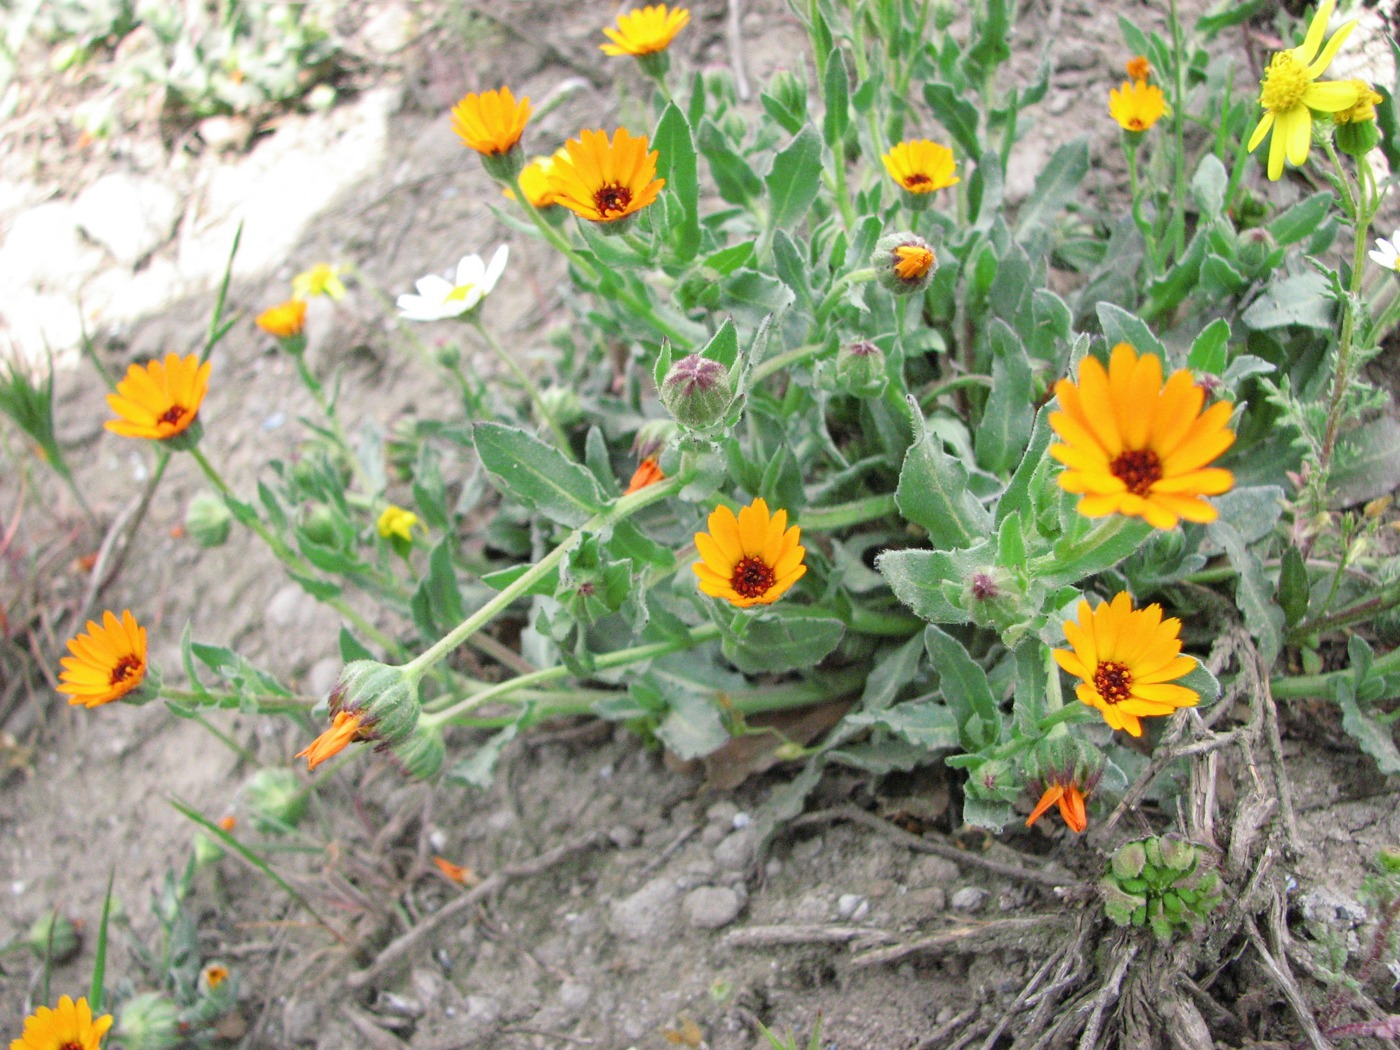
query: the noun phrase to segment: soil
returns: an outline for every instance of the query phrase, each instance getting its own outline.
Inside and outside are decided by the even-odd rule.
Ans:
[[[767,838],[761,816],[796,772],[782,766],[720,791],[714,769],[688,768],[599,722],[547,725],[510,745],[490,791],[407,783],[384,759],[364,753],[318,780],[310,814],[275,863],[321,920],[232,854],[199,872],[191,900],[200,962],[224,961],[238,979],[238,1006],[220,1026],[215,1047],[612,1048],[707,1044],[719,1050],[762,1048],[755,1021],[804,1035],[822,1018],[823,1043],[844,1050],[1029,1045],[1077,1003],[1043,1016],[1026,1006],[1038,985],[1091,972],[1092,881],[1125,831],[1169,828],[1172,819],[1150,800],[1112,831],[1077,839],[1058,825],[991,836],[958,828],[956,787],[937,769],[891,779],[828,771],[799,817]],[[508,241],[511,277],[488,300],[487,324],[529,360],[546,359],[549,326],[566,321],[564,271],[550,250],[507,229],[489,210],[499,193],[449,131],[446,110],[463,93],[504,83],[539,100],[573,77],[575,90],[531,131],[546,142],[641,111],[639,76],[595,50],[615,4],[523,0],[503,6],[350,5],[337,14],[337,31],[356,61],[331,112],[286,114],[261,128],[247,153],[216,151],[137,112],[109,139],[79,145],[64,114],[121,61],[108,54],[79,76],[40,77],[41,53],[5,128],[4,195],[10,220],[42,201],[70,201],[111,170],[160,175],[185,203],[176,236],[131,267],[101,259],[89,279],[108,290],[106,315],[88,317],[107,365],[202,343],[218,273],[238,219],[246,222],[228,304],[243,317],[215,354],[203,447],[242,493],[269,459],[294,460],[314,408],[286,359],[272,352],[248,318],[283,297],[290,275],[322,260],[354,267],[347,299],[312,303],[310,362],[323,377],[340,371],[343,416],[387,428],[408,417],[442,418],[453,406],[410,334],[386,320],[386,301],[423,274]],[[216,713],[205,727],[157,705],[67,708],[44,679],[91,582],[77,560],[98,551],[111,525],[129,515],[152,460],[143,449],[103,434],[102,388],[86,363],[58,372],[60,433],[101,529],[9,433],[0,461],[0,609],[6,616],[0,702],[0,938],[19,933],[54,907],[95,929],[109,875],[120,913],[107,970],[117,988],[150,989],[132,947],[159,939],[154,895],[189,858],[194,825],[170,803],[177,799],[213,819],[237,815],[236,836],[261,848],[239,788],[259,765],[288,765],[312,728],[293,719]],[[1208,777],[1225,812],[1215,841],[1247,862],[1231,888],[1242,894],[1259,871],[1291,915],[1313,914],[1365,945],[1371,921],[1355,897],[1375,850],[1400,841],[1396,786],[1356,750],[1331,705],[1281,709],[1280,748],[1291,794],[1284,798],[1265,758],[1228,751],[1192,760],[1195,790]],[[233,648],[302,692],[324,695],[338,670],[338,616],[302,593],[246,533],[211,551],[178,534],[187,501],[205,486],[193,463],[177,456],[100,607],[137,609],[169,682],[179,683],[179,635]],[[1049,39],[1053,85],[1011,167],[1009,194],[1025,196],[1043,160],[1073,127],[1094,136],[1089,199],[1122,186],[1121,153],[1101,111],[1124,57],[1114,10],[1078,0],[1056,0],[1022,12],[1011,76],[1030,78]],[[799,25],[779,0],[745,3],[738,48],[730,44],[721,0],[701,0],[672,60],[684,68],[743,66],[754,89],[806,47]],[[1239,967],[1203,994],[1222,1013],[1198,1006],[1219,1046],[1284,1045],[1305,1035],[1279,984]],[[0,1032],[15,1033],[43,978],[27,955],[0,956]],[[52,972],[53,995],[85,991],[94,953],[91,935],[82,955]],[[1245,697],[1215,725],[1266,729]],[[159,302],[132,316],[112,292],[139,287]],[[1399,1009],[1383,968],[1365,989],[1383,1010]],[[1186,1022],[1151,1037],[1162,1045],[1199,1046]],[[1161,27],[1163,4],[1131,6],[1137,24]],[[437,871],[434,855],[472,869],[460,886]],[[1247,833],[1232,822],[1250,798],[1264,815]],[[1243,939],[1218,958],[1245,955]]]

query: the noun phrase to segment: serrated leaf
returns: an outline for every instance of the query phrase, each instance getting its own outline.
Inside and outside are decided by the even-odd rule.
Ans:
[[[1382,774],[1389,775],[1400,773],[1400,749],[1397,749],[1391,727],[1378,722],[1361,710],[1350,681],[1344,679],[1336,682],[1334,689],[1334,697],[1341,708],[1343,729],[1356,741],[1361,750],[1373,758]]]
[[[908,550],[883,552],[876,558],[876,568],[887,581],[897,598],[922,618],[934,623],[956,623],[969,622],[971,617],[956,600],[972,572],[991,566],[995,560],[990,542],[984,541],[974,547],[951,551]]]
[[[678,261],[685,263],[694,258],[701,245],[701,233],[698,218],[699,189],[697,156],[690,127],[682,113],[674,103],[669,103],[658,124],[651,145],[658,153],[657,176],[666,180],[666,192],[673,193],[682,205],[684,221],[672,230],[672,241]]]
[[[1039,249],[1048,237],[1061,210],[1077,193],[1081,182],[1089,170],[1088,138],[1080,137],[1059,147],[1041,171],[1026,205],[1022,208],[1015,238],[1030,251]]]
[[[1213,504],[1218,512],[1219,519],[1231,525],[1238,533],[1245,544],[1252,544],[1271,533],[1282,513],[1285,502],[1284,491],[1278,486],[1266,485],[1262,486],[1241,486],[1212,499]]]
[[[485,470],[501,493],[552,520],[573,527],[582,525],[601,510],[605,498],[596,480],[588,470],[552,446],[517,428],[491,422],[481,422],[472,427],[476,449]]]
[[[804,611],[769,612],[746,624],[741,640],[727,634],[723,641],[723,650],[726,658],[737,668],[747,674],[811,669],[835,648],[845,631],[845,625],[837,619]]]
[[[1244,312],[1241,319],[1247,327],[1260,331],[1295,325],[1321,331],[1332,331],[1333,325],[1334,303],[1328,296],[1328,282],[1321,274],[1311,270],[1270,285]]]

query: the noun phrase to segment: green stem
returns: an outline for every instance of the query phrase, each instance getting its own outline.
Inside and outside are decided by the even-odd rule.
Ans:
[[[364,492],[372,494],[375,490],[365,469],[348,438],[333,406],[325,396],[323,386],[306,365],[303,354],[293,354],[300,378],[310,393],[320,412],[326,419],[332,433],[348,459],[353,473]]]
[[[1114,514],[1095,526],[1087,533],[1072,543],[1062,552],[1052,552],[1030,561],[1027,566],[1028,573],[1033,577],[1043,575],[1052,570],[1057,564],[1074,562],[1116,537],[1131,520],[1128,515]]]
[[[1186,181],[1184,132],[1187,107],[1186,96],[1183,40],[1177,0],[1170,0],[1169,15],[1172,37],[1174,84],[1173,115],[1173,131],[1175,139],[1175,207],[1168,234],[1171,239],[1175,258],[1180,258],[1185,248]]]
[[[567,434],[545,402],[537,385],[516,361],[515,357],[506,351],[478,318],[473,317],[472,324],[478,333],[492,351],[513,373],[529,395],[540,415],[551,431],[557,446],[567,454],[572,455],[572,446]]]
[[[898,511],[893,493],[881,493],[845,503],[821,507],[809,507],[802,509],[800,523],[805,531],[829,531],[882,518]]]
[[[1293,637],[1303,637],[1341,628],[1370,620],[1386,612],[1400,603],[1400,581],[1394,581],[1372,596],[1345,608],[1301,625],[1289,634]]]
[[[845,292],[855,285],[875,280],[877,275],[873,266],[849,272],[835,281],[832,287],[817,309],[815,316],[815,322],[819,327],[824,325],[830,312],[837,306]]]
[[[308,711],[314,708],[320,701],[314,697],[286,696],[274,694],[249,694],[237,692],[224,692],[182,690],[163,686],[159,694],[162,699],[190,705],[218,708],[232,708],[250,699],[256,705],[259,713],[290,713]]]
[[[993,384],[990,376],[975,373],[957,377],[931,385],[919,394],[919,401],[921,409],[928,412],[939,397],[962,388],[972,386],[982,386],[990,389]]]
[[[1348,298],[1345,304],[1332,394],[1329,400],[1327,419],[1317,465],[1325,478],[1337,439],[1345,396],[1351,380],[1351,354],[1354,335],[1355,305],[1360,296],[1370,216],[1364,212],[1353,192],[1350,180],[1329,138],[1324,148],[1337,171],[1343,194],[1344,207],[1353,224],[1355,232],[1352,271]]]
[[[1137,140],[1141,136],[1125,131],[1122,137],[1122,146],[1129,171],[1132,216],[1146,243],[1149,276],[1155,276],[1159,271],[1158,249],[1156,245],[1155,232],[1143,213],[1138,171]]]
[[[1314,698],[1332,699],[1334,683],[1352,678],[1353,672],[1349,669],[1314,675],[1284,677],[1271,680],[1270,691],[1274,700],[1292,700]],[[1380,676],[1400,672],[1400,648],[1377,657],[1372,664],[1370,676]]]
[[[404,672],[415,682],[431,667],[449,654],[508,607],[563,561],[568,552],[585,536],[621,522],[643,508],[679,492],[690,480],[690,472],[684,469],[677,475],[620,498],[573,531],[548,554],[437,642],[403,666]]]
[[[925,621],[905,613],[873,610],[853,605],[846,624],[853,632],[884,637],[907,638],[924,629]]]
[[[820,353],[826,348],[826,343],[813,343],[803,345],[765,359],[754,366],[750,374],[750,384],[757,384],[779,371]]]

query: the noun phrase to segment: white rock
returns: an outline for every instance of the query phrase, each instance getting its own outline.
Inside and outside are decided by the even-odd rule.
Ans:
[[[102,261],[100,252],[84,243],[79,233],[76,210],[71,203],[52,201],[25,210],[15,217],[0,253],[0,284],[16,287],[61,292],[74,297],[86,279],[100,268]]]
[[[742,907],[742,899],[733,888],[705,886],[694,889],[684,899],[683,910],[691,926],[701,929],[718,929],[734,921]]]
[[[851,921],[860,921],[868,915],[870,907],[869,902],[865,897],[857,894],[847,893],[840,896],[837,902],[837,912],[840,919]]]
[[[128,266],[134,266],[169,240],[183,211],[182,199],[174,189],[155,178],[119,172],[104,176],[80,194],[74,204],[77,224],[89,238],[101,245],[119,262]]]
[[[980,910],[990,895],[988,891],[979,887],[963,887],[953,894],[950,902],[953,908],[961,911],[974,912]]]

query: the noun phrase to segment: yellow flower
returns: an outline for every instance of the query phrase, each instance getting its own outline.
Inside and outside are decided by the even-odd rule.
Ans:
[[[617,15],[618,29],[605,28],[603,32],[613,43],[600,44],[600,49],[610,56],[640,56],[665,51],[679,31],[689,23],[691,15],[688,9],[679,7],[669,11],[665,3],[645,7],[640,10]]]
[[[1235,434],[1226,427],[1234,405],[1222,400],[1201,412],[1205,394],[1186,369],[1178,370],[1163,385],[1160,359],[1150,353],[1139,356],[1132,346],[1119,343],[1113,350],[1107,371],[1095,358],[1086,357],[1080,367],[1078,384],[1062,378],[1055,386],[1061,409],[1049,415],[1050,426],[1064,443],[1051,445],[1048,452],[1068,468],[1058,476],[1062,490],[1082,494],[1078,512],[1092,518],[1118,513],[1143,518],[1157,529],[1172,529],[1181,518],[1195,522],[1214,521],[1218,511],[1200,497],[1225,493],[1234,485],[1230,471],[1206,467],[1233,443]]]
[[[951,150],[947,147],[929,140],[920,139],[900,142],[881,158],[889,174],[909,193],[923,194],[949,187],[961,181],[955,173],[955,161]]]
[[[71,655],[61,659],[62,670],[58,691],[67,694],[69,704],[91,708],[122,698],[139,686],[147,674],[147,637],[145,628],[139,625],[129,610],[123,610],[120,620],[110,611],[104,611],[102,625],[88,620],[85,634],[79,634],[67,643]]]
[[[109,1014],[94,1019],[86,998],[79,998],[76,1003],[67,995],[61,997],[56,1010],[41,1006],[26,1020],[21,1037],[10,1042],[10,1050],[98,1050],[103,1037],[114,1021]]]
[[[104,428],[119,435],[163,441],[182,433],[194,423],[207,390],[212,364],[206,361],[201,365],[196,353],[183,358],[169,352],[163,361],[153,361],[144,367],[133,363],[124,378],[117,384],[116,392],[106,396],[107,403],[119,418],[106,421]]]
[[[1357,100],[1351,107],[1338,111],[1334,115],[1334,121],[1338,126],[1356,123],[1370,122],[1376,120],[1375,105],[1383,102],[1383,98],[1366,80],[1354,79],[1347,82],[1353,86],[1357,93]]]
[[[1151,128],[1164,113],[1166,106],[1164,94],[1160,88],[1149,84],[1144,80],[1123,81],[1120,88],[1110,90],[1109,113],[1125,131],[1142,133]]]
[[[407,542],[412,542],[412,529],[418,522],[418,517],[410,511],[394,505],[389,505],[380,515],[377,522],[377,529],[380,536],[386,539],[393,537],[398,537]]]
[[[702,560],[693,565],[702,592],[710,596],[723,598],[740,608],[773,603],[806,573],[805,548],[799,545],[800,529],[796,526],[787,529],[787,512],[781,509],[770,515],[766,501],[759,497],[736,515],[726,506],[720,504],[708,518],[708,532],[695,534],[695,544]]]
[[[647,152],[648,140],[645,136],[634,137],[622,128],[616,130],[611,143],[602,129],[581,131],[579,139],[571,139],[565,145],[566,156],[556,160],[547,175],[555,201],[587,220],[599,223],[610,223],[635,213],[654,202],[666,181],[655,178],[658,151]]]
[[[362,716],[345,711],[340,711],[335,714],[332,726],[294,757],[308,757],[308,770],[313,770],[321,763],[337,754],[353,741],[371,739],[368,731],[362,731]]]
[[[529,203],[536,208],[544,208],[556,203],[549,181],[548,174],[555,163],[562,158],[567,158],[567,153],[562,147],[553,156],[532,158],[525,166],[519,176],[519,182]],[[512,200],[516,199],[516,193],[509,185],[503,188],[503,195]]]
[[[895,274],[901,279],[907,281],[916,281],[922,279],[934,267],[935,257],[931,249],[921,245],[911,244],[896,247],[894,253],[898,260],[894,267]]]
[[[506,153],[516,146],[533,109],[528,97],[521,98],[518,104],[508,86],[495,91],[467,94],[451,111],[453,129],[468,147],[484,155],[498,155]]]
[[[1334,114],[1357,104],[1358,92],[1354,82],[1318,80],[1356,24],[1355,20],[1345,23],[1323,46],[1323,36],[1337,0],[1323,0],[1309,25],[1304,42],[1299,47],[1274,53],[1261,83],[1260,103],[1265,113],[1248,141],[1248,151],[1255,150],[1272,130],[1267,166],[1268,178],[1276,181],[1283,173],[1285,158],[1295,166],[1306,163],[1311,145],[1313,110]]]
[[[307,305],[304,299],[293,299],[267,309],[257,316],[256,323],[260,329],[276,338],[288,338],[302,334],[307,311]]]
[[[344,267],[331,265],[326,263],[318,263],[308,270],[297,274],[293,279],[293,298],[301,300],[323,295],[337,301],[342,299],[347,292],[341,277]]]
[[[1053,656],[1061,668],[1082,680],[1075,690],[1080,701],[1099,710],[1111,729],[1124,729],[1132,736],[1142,736],[1141,717],[1168,715],[1180,708],[1194,706],[1200,701],[1196,691],[1172,683],[1194,670],[1196,661],[1181,655],[1180,622],[1177,618],[1162,619],[1162,608],[1156,604],[1135,611],[1128,592],[1120,592],[1110,602],[1102,602],[1092,612],[1086,599],[1078,603],[1078,621],[1065,621],[1064,629],[1072,650],[1053,650]]]
[[[1144,56],[1139,55],[1129,59],[1125,66],[1125,71],[1130,79],[1144,81],[1148,80],[1151,74],[1151,67],[1148,59]]]

